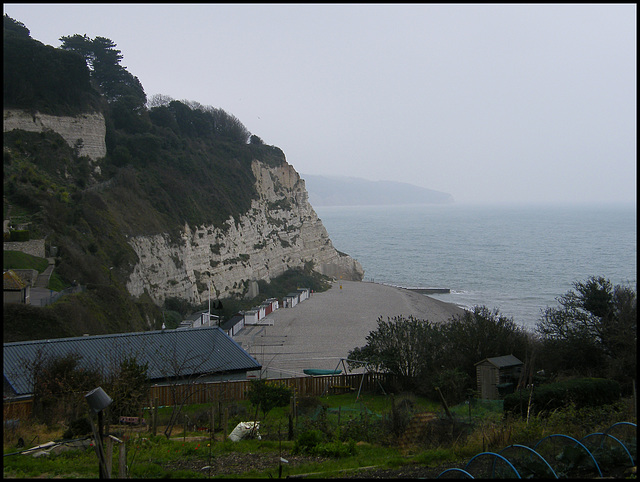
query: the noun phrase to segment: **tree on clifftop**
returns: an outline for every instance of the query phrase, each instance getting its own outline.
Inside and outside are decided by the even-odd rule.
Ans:
[[[129,103],[134,109],[138,109],[146,104],[146,95],[138,78],[129,73],[120,63],[123,57],[120,50],[116,49],[116,44],[110,39],[98,36],[92,39],[86,35],[76,34],[72,36],[64,36],[60,38],[62,44],[60,48],[64,50],[76,52],[84,58],[91,72],[92,79],[102,94],[111,102],[129,98]]]
[[[31,38],[29,29],[22,23],[5,14],[3,25],[3,96],[4,108],[14,108],[39,111],[46,114],[65,115],[98,110],[101,103],[98,93],[91,87],[89,72],[84,62],[73,53],[47,46]]]
[[[30,31],[23,23],[13,19],[6,14],[4,14],[3,21],[3,36],[11,35],[15,35],[22,38],[30,38]]]

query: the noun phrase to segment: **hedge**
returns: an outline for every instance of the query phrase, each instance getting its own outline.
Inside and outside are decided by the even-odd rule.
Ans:
[[[613,380],[598,378],[581,378],[543,385],[535,388],[531,397],[532,403],[531,415],[546,411],[550,411],[567,406],[572,403],[578,408],[611,404],[617,401],[621,395],[621,389],[619,383]],[[511,412],[515,414],[526,414],[530,391],[525,389],[515,393],[507,395],[504,400],[504,412]]]
[[[10,239],[12,242],[16,242],[29,241],[30,239],[30,234],[28,230],[13,230],[11,231],[10,232]]]

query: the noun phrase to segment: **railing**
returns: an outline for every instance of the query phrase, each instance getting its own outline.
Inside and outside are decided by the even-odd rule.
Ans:
[[[78,285],[79,286],[73,286],[65,289],[59,292],[52,292],[49,298],[45,298],[40,300],[40,307],[46,306],[53,303],[59,299],[63,296],[79,292],[84,292],[86,287]]]

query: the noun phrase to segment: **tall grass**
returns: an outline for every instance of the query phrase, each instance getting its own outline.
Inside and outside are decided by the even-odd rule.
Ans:
[[[516,443],[530,446],[551,433],[563,433],[579,439],[590,433],[603,430],[615,422],[635,420],[632,404],[620,403],[595,409],[579,410],[571,407],[544,417],[540,415],[526,419],[504,416],[496,404],[476,405],[472,407],[471,425],[469,425],[469,404],[450,407],[459,422],[473,427],[470,433],[453,439],[446,434],[439,438],[422,438],[411,451],[401,450],[391,432],[391,425],[385,425],[390,418],[392,396],[364,394],[355,404],[355,394],[318,397],[314,402],[325,408],[326,418],[320,422],[300,413],[293,440],[288,440],[289,408],[273,409],[261,425],[262,440],[250,439],[234,442],[224,439],[222,429],[217,431],[210,446],[210,435],[187,427],[187,432],[180,423],[171,439],[167,439],[160,429],[155,437],[148,432],[137,432],[132,428],[112,427],[126,443],[127,459],[131,478],[203,478],[208,476],[208,470],[202,470],[211,460],[236,454],[235,460],[249,459],[263,453],[267,461],[274,460],[261,467],[255,467],[248,463],[237,468],[242,474],[224,474],[225,477],[274,478],[282,471],[282,477],[311,473],[313,477],[340,477],[346,471],[375,466],[381,469],[394,469],[406,464],[418,464],[431,467],[458,466],[482,451],[497,451]],[[12,455],[4,458],[4,476],[16,478],[38,477],[95,478],[98,474],[98,461],[93,447],[35,459],[25,455]],[[299,436],[304,430],[323,428],[323,456],[311,456],[295,464],[285,464],[280,470],[278,461],[282,454],[292,454]],[[23,438],[28,447],[60,438],[63,427],[56,433],[36,424],[18,428],[9,440],[5,434],[5,454],[18,451],[16,445],[17,435]],[[343,412],[339,423],[337,407],[359,405],[380,414],[379,418],[370,417],[368,433],[348,430],[350,422]],[[437,415],[435,426],[447,432],[451,426],[437,403],[419,397],[395,395],[392,403],[410,399],[415,412],[431,411]],[[211,404],[187,406],[184,412],[194,420],[199,413],[210,413]],[[244,413],[229,418],[227,433],[234,427],[235,421],[253,412],[247,406]],[[341,444],[352,444],[352,455],[337,457]],[[117,450],[114,454],[114,474],[117,474]],[[159,411],[167,416],[170,408],[166,407]],[[357,414],[354,426],[363,423]],[[337,456],[326,456],[333,449]],[[348,438],[356,433],[361,439]],[[373,433],[368,442],[363,440]]]

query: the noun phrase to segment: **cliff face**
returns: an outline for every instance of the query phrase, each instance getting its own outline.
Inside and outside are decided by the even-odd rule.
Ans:
[[[206,301],[209,295],[208,286],[212,283],[212,296],[227,297],[231,295],[254,296],[255,281],[272,279],[290,268],[303,267],[311,261],[314,270],[328,276],[350,280],[361,280],[364,272],[359,262],[348,256],[339,254],[333,246],[326,230],[308,201],[308,194],[297,172],[289,164],[276,168],[268,167],[258,161],[253,161],[252,166],[260,199],[253,201],[250,212],[239,219],[229,218],[226,231],[211,226],[193,227],[185,225],[180,244],[170,244],[168,235],[144,236],[129,239],[140,260],[126,285],[130,293],[139,297],[146,289],[155,302],[161,303],[166,297],[176,296],[197,304]]]
[[[361,280],[364,273],[360,264],[349,256],[338,253],[332,244],[327,232],[309,202],[304,182],[292,166],[286,163],[279,167],[270,167],[255,159],[251,166],[255,179],[259,199],[253,201],[249,212],[237,219],[229,217],[224,228],[185,225],[179,243],[171,242],[169,235],[138,236],[127,239],[139,258],[127,282],[127,289],[133,296],[140,296],[146,291],[156,303],[160,304],[168,297],[178,297],[198,304],[209,298],[209,283],[216,290],[212,294],[223,298],[234,295],[251,297],[256,295],[256,280],[269,281],[291,268],[299,268],[311,265],[315,271],[328,276],[348,280]],[[74,117],[53,116],[16,110],[4,110],[4,131],[18,129],[39,132],[49,128],[61,135],[71,147],[78,146],[80,155],[86,155],[95,161],[106,155],[105,134],[105,121],[102,114],[85,114]]]
[[[39,132],[49,129],[61,135],[71,147],[78,146],[80,156],[87,156],[94,161],[106,156],[106,145],[105,141],[106,129],[104,116],[100,113],[88,113],[73,117],[65,116],[55,116],[38,113],[32,114],[26,111],[11,109],[4,109],[3,114],[4,119],[3,132],[19,129],[31,132]]]

